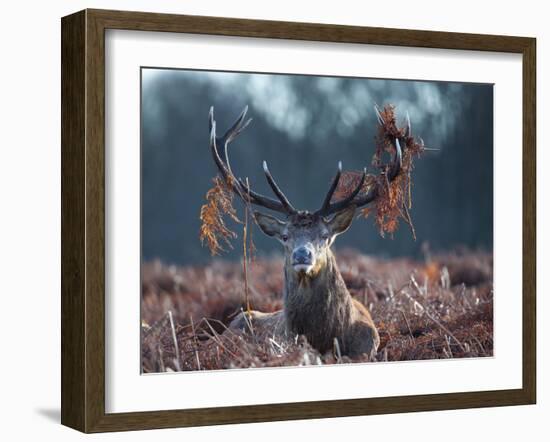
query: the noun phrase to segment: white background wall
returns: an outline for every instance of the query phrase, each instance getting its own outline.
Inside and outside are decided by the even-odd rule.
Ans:
[[[550,287],[548,272],[549,236],[543,227],[550,222],[549,200],[546,193],[550,175],[543,176],[542,165],[550,159],[548,150],[549,136],[543,124],[550,118],[550,84],[541,80],[550,76],[550,29],[547,22],[548,14],[540,1],[488,2],[464,0],[450,3],[402,0],[369,2],[363,1],[314,2],[282,0],[268,2],[240,0],[141,1],[89,0],[35,2],[20,0],[2,4],[0,90],[0,275],[0,356],[0,432],[3,440],[19,440],[36,437],[52,440],[81,440],[83,435],[59,425],[60,387],[60,17],[87,7],[268,19],[532,36],[538,38],[538,244],[539,281],[538,294],[538,348],[539,362],[538,405],[534,406],[288,422],[111,434],[92,436],[97,440],[151,440],[156,437],[183,440],[253,440],[257,438],[264,440],[331,440],[347,437],[415,441],[481,439],[507,440],[532,436],[534,440],[543,440],[549,435],[550,393],[548,378],[550,352],[548,344],[550,329],[542,314],[550,305],[545,295]]]

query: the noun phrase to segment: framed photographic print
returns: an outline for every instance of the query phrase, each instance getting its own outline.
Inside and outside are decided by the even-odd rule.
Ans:
[[[84,10],[62,19],[62,423],[85,432],[96,432],[528,404],[536,401],[535,244],[535,39],[530,38],[96,10]]]

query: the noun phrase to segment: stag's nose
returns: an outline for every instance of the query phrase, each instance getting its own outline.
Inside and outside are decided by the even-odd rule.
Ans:
[[[307,248],[303,246],[294,250],[292,257],[293,263],[294,265],[301,264],[310,265],[312,262],[312,252]]]

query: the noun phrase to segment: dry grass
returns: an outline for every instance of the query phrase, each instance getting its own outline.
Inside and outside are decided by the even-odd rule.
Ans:
[[[341,272],[351,293],[369,308],[380,333],[381,342],[376,361],[388,361],[491,356],[493,349],[493,306],[492,255],[487,253],[457,252],[432,257],[429,261],[420,262],[407,259],[380,260],[349,250],[336,255]],[[244,307],[242,264],[219,260],[206,267],[173,267],[154,262],[143,265],[142,302],[142,368],[145,373],[152,372],[323,364],[362,361],[339,357],[338,353],[321,355],[300,337],[291,344],[283,344],[271,338],[248,334],[242,335],[225,329],[234,314]],[[248,270],[249,298],[253,309],[268,312],[282,308],[283,271],[281,257],[256,261]]]

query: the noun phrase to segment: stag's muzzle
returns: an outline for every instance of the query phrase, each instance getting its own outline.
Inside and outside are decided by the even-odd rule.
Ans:
[[[294,270],[300,272],[300,271],[307,272],[313,267],[313,253],[309,248],[305,246],[301,246],[293,251],[292,256],[292,263]]]

